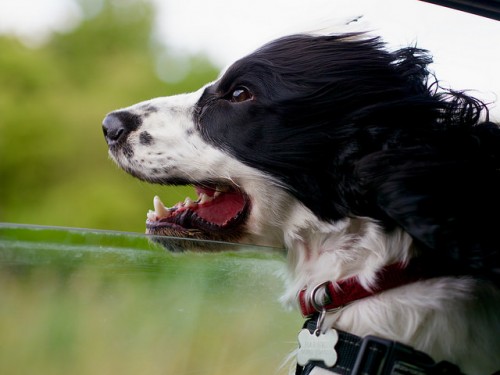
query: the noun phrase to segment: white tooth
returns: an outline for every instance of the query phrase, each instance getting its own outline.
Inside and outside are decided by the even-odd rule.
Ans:
[[[158,196],[156,196],[155,195],[153,205],[154,203],[155,212],[158,217],[166,217],[170,216],[170,212],[166,209],[164,205]]]
[[[213,199],[217,198],[221,193],[221,191],[217,190],[216,190],[213,196]]]
[[[188,197],[187,196],[184,202],[184,206],[188,208],[191,208],[196,206],[196,203],[195,203]]]
[[[199,204],[203,204],[208,202],[212,200],[212,198],[207,195],[208,194],[202,193],[199,195],[200,201],[199,199]]]
[[[155,221],[157,220],[157,216],[155,211],[151,210],[149,210],[147,214],[147,219],[150,221]]]

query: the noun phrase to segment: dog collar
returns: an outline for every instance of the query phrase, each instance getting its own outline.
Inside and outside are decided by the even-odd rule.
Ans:
[[[436,362],[428,355],[411,347],[395,341],[373,336],[360,337],[340,330],[335,330],[338,338],[334,348],[336,355],[335,363],[330,367],[320,360],[312,360],[303,366],[297,365],[295,375],[309,375],[316,366],[336,374],[347,375],[374,374],[388,375],[401,374],[430,375],[464,375],[456,365],[446,361]],[[317,328],[317,322],[314,318],[306,321],[303,327],[313,335]]]
[[[335,282],[329,281],[322,283],[311,289],[307,288],[302,289],[298,295],[298,301],[303,317],[309,317],[316,313],[335,310],[340,308],[354,301],[374,295],[386,290],[410,283],[422,278],[422,273],[414,261],[409,264],[400,262],[386,266],[379,271],[376,276],[377,284],[372,288],[364,288],[359,281],[358,277],[352,277]]]

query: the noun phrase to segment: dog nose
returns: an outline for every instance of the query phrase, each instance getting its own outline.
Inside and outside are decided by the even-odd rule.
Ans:
[[[107,115],[103,121],[102,126],[104,135],[107,143],[110,146],[117,144],[120,142],[124,141],[130,132],[135,130],[141,125],[141,120],[139,116],[130,113],[125,111],[116,111],[118,112],[113,112]]]
[[[111,113],[111,114],[107,115],[104,120],[102,124],[103,132],[108,145],[116,144],[121,139],[126,135],[125,128],[124,124],[119,117],[115,114]]]

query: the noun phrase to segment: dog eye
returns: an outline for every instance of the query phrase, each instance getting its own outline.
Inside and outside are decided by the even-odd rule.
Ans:
[[[244,87],[238,87],[232,92],[230,100],[237,103],[252,99],[252,95],[248,89]]]

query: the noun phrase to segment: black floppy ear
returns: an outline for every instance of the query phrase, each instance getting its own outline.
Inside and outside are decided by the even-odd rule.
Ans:
[[[497,217],[500,207],[499,191],[500,184],[496,171],[489,166],[483,166],[475,160],[466,159],[469,155],[461,159],[455,154],[452,159],[446,157],[447,153],[438,152],[427,147],[417,146],[403,150],[382,151],[368,155],[357,163],[356,171],[361,183],[361,191],[366,205],[370,211],[369,215],[377,218],[391,226],[395,224],[401,227],[413,237],[421,246],[424,256],[434,261],[436,267],[445,267],[446,272],[456,272],[496,278],[497,282],[500,278],[499,252],[500,236]]]
[[[446,163],[433,161],[431,156],[424,155],[418,150],[405,150],[405,152],[399,151],[383,151],[371,154],[361,160],[357,165],[356,171],[361,182],[362,194],[376,217],[380,216],[384,221],[384,216],[390,221],[394,221],[420,242],[432,249],[440,248],[440,237],[444,235],[444,227],[451,224],[458,202],[457,189],[449,189],[450,185],[457,185],[459,181],[453,184],[449,178],[454,177]]]

